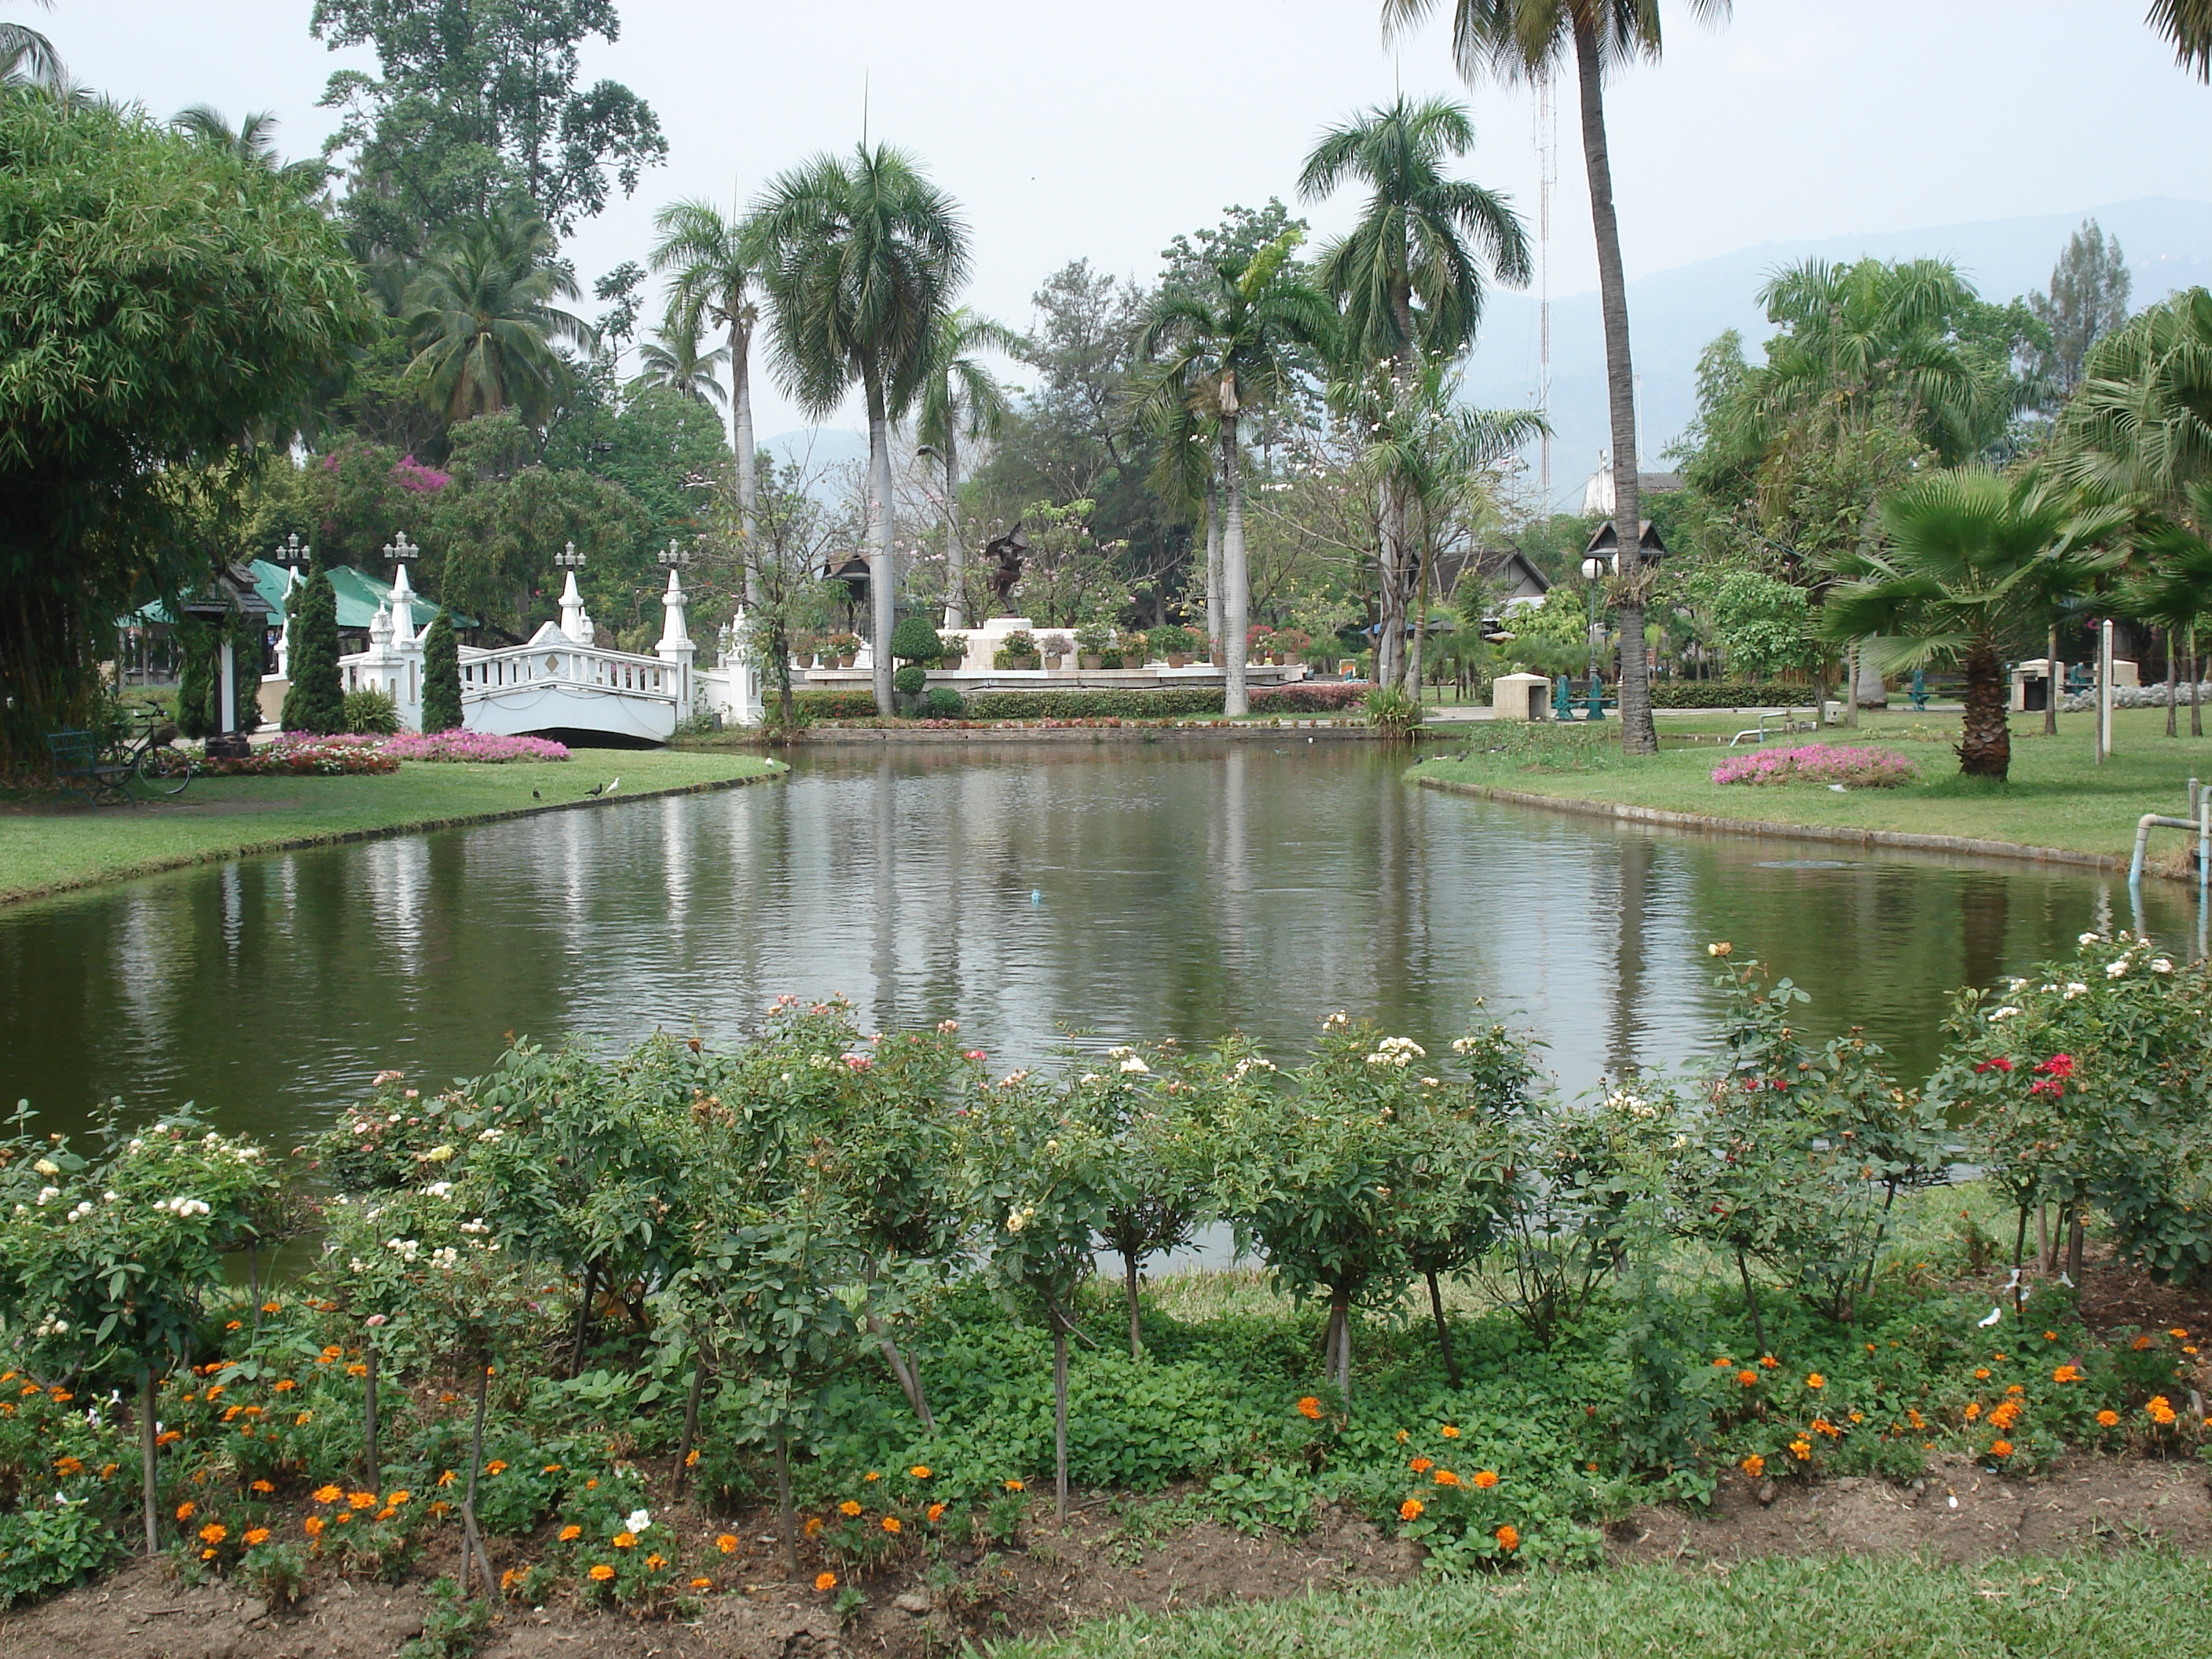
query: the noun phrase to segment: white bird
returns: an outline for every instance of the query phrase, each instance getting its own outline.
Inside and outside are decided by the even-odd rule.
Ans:
[[[1993,1308],[1988,1316],[1978,1322],[1979,1328],[1989,1328],[1999,1324],[2004,1316],[2002,1308]]]
[[[612,795],[618,788],[621,781],[618,775],[605,787],[605,794]]]

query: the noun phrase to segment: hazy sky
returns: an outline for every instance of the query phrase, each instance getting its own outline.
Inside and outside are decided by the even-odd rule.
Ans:
[[[654,106],[670,142],[670,161],[569,244],[584,280],[646,251],[653,208],[681,194],[747,198],[778,168],[860,137],[865,80],[869,132],[910,149],[967,210],[977,255],[970,303],[1023,326],[1039,278],[1079,255],[1119,272],[1150,276],[1170,235],[1213,222],[1224,204],[1291,196],[1303,155],[1322,128],[1394,93],[1452,93],[1472,101],[1480,140],[1466,174],[1510,193],[1534,220],[1539,174],[1530,95],[1455,80],[1440,25],[1385,46],[1372,0],[1121,0],[1110,6],[995,0],[816,0],[803,5],[627,0],[621,41],[588,52],[586,73],[622,79]],[[1665,63],[1623,73],[1607,92],[1625,258],[1632,276],[1771,240],[2062,211],[2149,194],[2205,199],[2212,94],[2183,74],[2142,21],[2148,0],[1741,0],[1728,27],[1708,31],[1672,3]],[[331,123],[315,101],[333,68],[375,66],[363,53],[331,54],[307,34],[311,0],[60,0],[50,13],[0,0],[0,12],[46,29],[79,79],[163,114],[192,103],[276,112],[288,152],[313,153]],[[1555,294],[1593,287],[1595,274],[1572,102],[1563,106],[1551,254]],[[1341,227],[1357,205],[1352,195],[1309,210],[1318,234]],[[763,386],[763,433],[801,424],[796,411]]]

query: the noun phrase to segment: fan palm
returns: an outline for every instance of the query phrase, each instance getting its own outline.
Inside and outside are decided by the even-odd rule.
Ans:
[[[1912,482],[1884,505],[1887,546],[1856,560],[1855,579],[1832,587],[1822,613],[1822,627],[1832,640],[1865,639],[1885,670],[1900,672],[1937,661],[1956,662],[1966,677],[1960,755],[1962,774],[2003,780],[2008,774],[2009,743],[2002,654],[2011,641],[2038,629],[2057,599],[2087,584],[2094,565],[2076,550],[2119,529],[2123,514],[2070,519],[2067,501],[2029,479],[2008,480],[1984,471],[1937,472]]]
[[[895,614],[895,527],[890,462],[890,422],[904,416],[927,381],[939,322],[970,264],[968,232],[951,198],[924,179],[910,158],[889,146],[860,146],[848,161],[823,153],[773,179],[756,210],[753,233],[773,310],[771,342],[778,381],[811,416],[832,413],[856,382],[862,389],[868,425],[873,550],[871,559],[875,692],[879,710],[892,711],[889,641]]]
[[[2197,667],[2197,633],[2212,617],[2212,542],[2185,524],[2154,520],[2135,539],[2130,574],[2114,589],[2113,606],[2121,614],[2159,628],[2165,635],[2168,659],[2166,736],[2176,736],[2176,641],[2185,641],[2190,668],[2192,736],[2203,736],[2201,682]],[[2189,492],[2191,519],[2200,524],[2212,522],[2212,485],[2200,484]]]
[[[725,344],[703,352],[703,319],[696,307],[672,306],[653,339],[640,347],[641,372],[636,380],[644,386],[667,388],[689,399],[710,407],[721,404],[726,395],[716,375],[728,362],[730,348]]]
[[[749,602],[756,599],[758,586],[753,547],[757,528],[757,489],[754,426],[750,398],[750,347],[760,316],[753,289],[760,276],[757,256],[743,222],[702,200],[693,198],[666,205],[655,216],[656,241],[651,256],[654,270],[672,273],[670,315],[680,309],[724,327],[727,337],[720,354],[732,375],[730,408],[740,534],[744,542]]]
[[[1289,355],[1297,345],[1329,351],[1334,345],[1337,315],[1324,295],[1287,267],[1301,234],[1294,230],[1266,245],[1245,260],[1224,260],[1214,266],[1212,283],[1163,290],[1155,297],[1139,336],[1138,351],[1152,366],[1140,381],[1138,411],[1165,436],[1209,422],[1218,438],[1223,513],[1224,637],[1226,648],[1225,710],[1231,717],[1249,712],[1246,665],[1249,592],[1243,522],[1240,422],[1290,392],[1297,374]]]
[[[1625,287],[1603,106],[1602,84],[1605,70],[1634,57],[1656,58],[1662,48],[1659,0],[1453,0],[1455,56],[1468,77],[1486,70],[1510,80],[1546,82],[1556,68],[1571,58],[1577,76],[1583,148],[1595,240],[1605,332],[1616,520],[1624,546],[1633,543],[1640,520],[1633,376]],[[1622,567],[1615,586],[1621,631],[1620,699],[1624,745],[1630,752],[1656,752],[1643,623],[1654,569],[1632,558]],[[1435,10],[1439,0],[1382,0],[1385,26],[1416,22]],[[1686,0],[1693,12],[1716,20],[1728,16],[1731,0]]]
[[[960,539],[957,494],[960,480],[960,443],[994,437],[1002,430],[1010,406],[1005,388],[975,354],[989,351],[1011,354],[1019,348],[1018,337],[1000,323],[962,307],[939,317],[915,415],[915,437],[942,462],[946,544],[946,592],[944,625],[951,629],[964,624],[964,549]]]
[[[278,118],[268,112],[248,112],[234,130],[220,111],[203,103],[179,112],[170,122],[177,130],[228,153],[244,165],[271,173],[294,185],[305,196],[320,186],[328,174],[325,163],[314,158],[284,163],[276,153],[274,135]]]
[[[446,233],[418,266],[408,292],[405,327],[416,350],[410,370],[428,403],[454,422],[513,408],[532,425],[541,425],[573,380],[573,370],[555,349],[556,340],[587,346],[593,336],[590,326],[552,302],[577,297],[577,285],[567,267],[555,259],[552,232],[542,219],[495,212],[461,222]]]
[[[1517,286],[1529,278],[1530,258],[1524,227],[1504,198],[1472,183],[1445,178],[1442,163],[1472,149],[1475,134],[1465,107],[1439,98],[1413,105],[1402,96],[1323,135],[1308,159],[1298,187],[1309,199],[1325,197],[1353,178],[1370,186],[1369,200],[1353,229],[1323,250],[1316,280],[1342,307],[1341,352],[1354,377],[1370,364],[1389,362],[1408,389],[1416,383],[1422,358],[1455,359],[1472,343],[1482,309],[1484,258],[1502,281]],[[1403,616],[1413,562],[1404,474],[1387,469],[1381,477],[1380,619],[1376,675],[1378,684],[1395,684],[1401,668],[1417,695],[1419,662],[1404,662]]]

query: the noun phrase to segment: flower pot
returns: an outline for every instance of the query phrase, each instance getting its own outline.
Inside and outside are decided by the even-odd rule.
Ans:
[[[1173,669],[1182,669],[1188,665],[1189,659],[1186,654],[1170,653],[1168,657],[1168,665]]]
[[[841,670],[852,668],[856,661],[856,654],[846,653],[839,656],[836,659],[835,666]]]
[[[1099,653],[1085,653],[1079,655],[1079,663],[1080,668],[1086,671],[1093,671],[1101,669],[1103,662],[1103,654]]]
[[[1012,659],[1014,667],[1023,671],[1036,671],[1040,665],[1040,659],[1034,655],[1015,657]]]
[[[795,666],[801,670],[811,670],[815,660],[814,654],[811,653],[794,653],[793,660]]]
[[[1060,654],[1047,654],[1043,659],[1045,668],[1048,671],[1059,671],[1064,659]]]

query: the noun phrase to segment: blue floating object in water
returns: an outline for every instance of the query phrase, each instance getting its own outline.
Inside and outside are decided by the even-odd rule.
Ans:
[[[1030,895],[1030,901],[1033,906],[1042,905],[1043,896],[1041,890],[1033,889]]]

